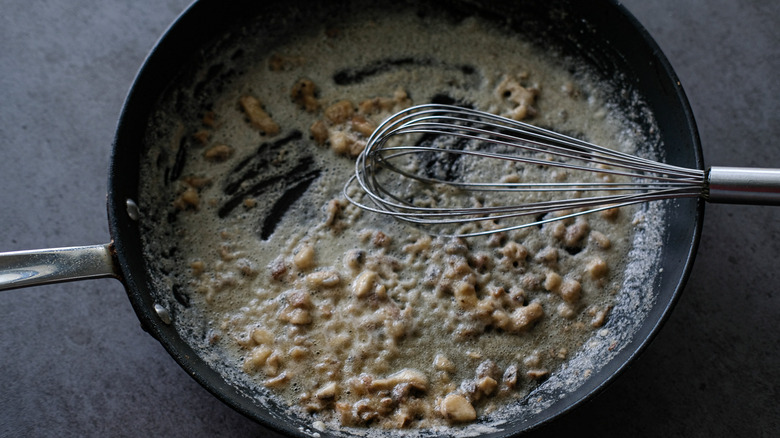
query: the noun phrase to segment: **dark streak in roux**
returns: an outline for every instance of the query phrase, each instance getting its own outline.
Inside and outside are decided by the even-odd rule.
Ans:
[[[174,163],[172,167],[168,176],[171,183],[177,180],[181,177],[187,156],[188,143],[186,137],[185,137],[180,140]]]
[[[182,306],[186,308],[190,307],[190,298],[188,294],[182,290],[182,286],[175,282],[172,287],[172,291],[173,295],[177,302],[179,302]]]
[[[276,227],[287,211],[306,191],[311,184],[320,174],[320,170],[314,170],[305,175],[294,185],[286,190],[282,196],[275,202],[263,221],[260,234],[263,240],[267,240],[273,233]]]
[[[318,177],[321,170],[317,169],[310,170],[314,163],[313,157],[309,156],[301,157],[300,163],[291,169],[280,169],[281,172],[269,177],[263,179],[237,192],[221,206],[218,212],[218,217],[223,218],[232,212],[236,207],[242,203],[245,198],[259,195],[265,192],[269,191],[270,187],[279,184],[288,185],[291,180],[293,184],[297,183],[302,179],[308,178],[313,173],[315,173],[314,178]]]
[[[433,67],[450,70],[456,70],[467,76],[475,75],[477,72],[476,68],[470,65],[451,65],[435,59],[427,58],[420,59],[411,57],[404,57],[402,58],[396,58],[382,59],[371,62],[364,66],[353,68],[346,68],[336,72],[333,76],[334,82],[338,85],[351,85],[360,83],[370,77],[389,72],[395,69],[411,66],[412,67]]]
[[[278,140],[261,144],[256,153],[247,157],[236,165],[227,176],[233,181],[229,181],[224,185],[223,192],[227,195],[234,195],[239,189],[244,182],[259,175],[261,171],[266,169],[282,147],[291,142],[302,139],[302,133],[296,129],[288,135]],[[229,177],[236,175],[236,178]]]
[[[271,235],[285,214],[321,174],[321,170],[315,167],[314,157],[310,155],[303,156],[294,161],[286,161],[282,152],[283,148],[303,138],[302,132],[296,130],[278,140],[261,144],[257,151],[234,166],[228,174],[227,180],[223,186],[223,193],[229,197],[217,211],[218,217],[223,218],[227,216],[247,198],[256,197],[263,197],[262,202],[266,205],[270,205],[270,209],[263,209],[264,215],[260,229],[260,237],[265,240]],[[268,199],[268,195],[281,192],[277,199]]]
[[[418,155],[421,157],[421,163],[428,178],[436,178],[448,181],[455,181],[459,179],[461,172],[459,160],[462,155],[443,152],[425,152]],[[461,100],[457,100],[444,93],[440,93],[433,96],[431,103],[456,105],[468,108],[473,108],[472,104]],[[420,146],[435,146],[440,136],[436,134],[424,134],[415,145]],[[450,147],[456,150],[464,148],[468,141],[463,139],[458,139]]]
[[[459,180],[462,173],[460,162],[461,155],[456,153],[426,151],[418,154],[425,173],[425,177],[447,181],[455,181]],[[417,146],[436,147],[440,136],[436,134],[424,134],[416,144]],[[457,138],[448,148],[455,150],[462,150],[469,141],[462,138]]]

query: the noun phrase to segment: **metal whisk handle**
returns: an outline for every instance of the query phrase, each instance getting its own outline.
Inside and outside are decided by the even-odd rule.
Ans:
[[[715,203],[747,204],[762,205],[780,205],[780,169],[766,169],[735,167],[722,167],[712,166],[708,172],[708,193],[706,197],[707,201]]]

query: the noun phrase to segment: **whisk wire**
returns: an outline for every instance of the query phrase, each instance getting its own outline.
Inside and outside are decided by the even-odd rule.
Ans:
[[[400,220],[419,225],[446,226],[483,222],[483,229],[475,231],[450,230],[438,234],[469,236],[512,230],[618,207],[655,200],[701,196],[705,175],[701,170],[678,167],[617,151],[536,126],[476,110],[446,105],[430,104],[409,108],[387,119],[371,135],[364,150],[357,159],[355,175],[347,182],[344,193],[351,202],[366,210],[393,216]],[[598,174],[590,180],[518,182],[522,168],[517,169],[515,177],[496,181],[480,181],[469,177],[479,173],[469,167],[456,177],[447,170],[442,176],[437,168],[471,158],[503,161],[520,166],[556,168],[574,174]],[[515,198],[501,195],[497,199],[482,199],[490,193],[522,192],[527,194]],[[504,220],[529,216],[531,221],[506,224]],[[556,194],[564,197],[538,198],[543,194]],[[407,143],[410,137],[419,139],[413,144]],[[360,191],[349,190],[355,182]]]

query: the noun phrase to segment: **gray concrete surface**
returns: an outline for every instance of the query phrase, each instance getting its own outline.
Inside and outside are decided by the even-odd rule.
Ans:
[[[3,0],[0,18],[0,251],[99,243],[108,241],[105,209],[106,173],[116,117],[135,72],[161,33],[186,5],[187,0],[75,0],[67,2],[36,0]],[[780,291],[780,207],[708,206],[700,251],[690,281],[670,320],[646,352],[606,392],[544,431],[542,435],[681,437],[780,437]],[[265,430],[220,403],[185,374],[156,341],[142,331],[119,283],[112,280],[96,280],[0,292],[0,436],[158,436],[171,437],[222,436],[269,436]],[[780,2],[757,0],[629,0],[625,4],[649,30],[667,54],[689,96],[699,126],[707,164],[780,167]]]

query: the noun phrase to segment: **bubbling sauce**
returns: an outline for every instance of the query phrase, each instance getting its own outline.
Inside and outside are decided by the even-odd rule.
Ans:
[[[428,428],[455,426],[500,415],[569,364],[583,348],[611,350],[608,322],[623,287],[630,254],[644,223],[644,212],[626,208],[480,238],[460,239],[437,237],[382,216],[364,212],[346,201],[341,191],[368,136],[385,117],[416,103],[441,102],[465,105],[547,127],[625,152],[636,152],[640,137],[618,110],[605,103],[608,88],[574,66],[476,17],[453,22],[398,12],[327,22],[267,51],[262,40],[254,47],[218,46],[214,61],[198,69],[192,85],[174,88],[162,100],[150,124],[139,201],[145,248],[161,298],[174,306],[174,325],[203,358],[243,388],[255,388],[258,397],[282,398],[298,415],[309,416],[319,430],[343,427]],[[563,180],[574,175],[510,163],[481,163],[477,169],[456,161],[417,164],[435,166],[437,172],[484,172],[489,178]],[[587,377],[595,366],[587,361],[577,375]]]

